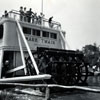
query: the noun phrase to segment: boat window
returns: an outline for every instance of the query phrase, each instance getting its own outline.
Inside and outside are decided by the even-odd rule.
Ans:
[[[49,37],[49,32],[43,31],[43,32],[42,36],[45,37]]]
[[[33,29],[32,34],[32,35],[39,36],[40,36],[40,30],[37,30]]]
[[[57,39],[57,34],[55,33],[50,33],[50,38],[55,39]]]
[[[3,35],[3,25],[0,25],[0,39],[2,39]]]
[[[31,28],[29,28],[23,27],[23,32],[26,34],[31,34]]]

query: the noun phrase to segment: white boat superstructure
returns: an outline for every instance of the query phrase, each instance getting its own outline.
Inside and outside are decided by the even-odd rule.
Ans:
[[[66,33],[61,29],[61,25],[59,22],[51,21],[51,22],[43,16],[38,20],[36,18],[28,16],[23,15],[19,12],[15,10],[13,10],[8,13],[8,16],[4,16],[0,18],[0,68],[0,82],[12,82],[33,81],[40,80],[44,81],[48,83],[48,81],[51,83],[55,84],[70,85],[74,85],[86,82],[88,75],[87,63],[84,60],[84,56],[81,52],[72,50],[66,50],[65,44],[66,45],[65,37]]]
[[[43,18],[42,19],[42,24],[36,23],[37,22],[32,23],[32,19],[33,20],[31,17],[31,22],[29,22],[22,20],[21,22],[20,17],[20,12],[16,11],[17,10],[13,10],[11,11],[10,11],[7,17],[4,17],[0,18],[0,58],[1,56],[0,63],[0,74],[1,80],[0,82],[5,81],[3,82],[7,82],[9,79],[11,83],[12,82],[12,77],[17,76],[23,75],[22,76],[24,82],[25,80],[25,76],[29,82],[31,80],[29,79],[34,79],[34,76],[30,76],[32,77],[28,79],[27,76],[27,70],[26,66],[25,59],[29,55],[31,59],[33,66],[35,69],[37,76],[40,73],[38,67],[34,58],[31,51],[35,51],[37,47],[41,47],[56,48],[62,49],[65,48],[65,43],[64,38],[65,32],[63,31],[59,31],[61,30],[61,26],[60,23],[52,21],[53,27],[50,27],[47,19]],[[52,77],[49,75],[43,75],[43,78],[46,79]],[[14,80],[16,83],[16,79],[19,81],[17,78],[14,78],[13,78],[13,82]],[[59,40],[63,42],[60,44]],[[24,19],[26,16],[23,16],[23,20]],[[8,61],[8,63],[6,66],[6,62]],[[41,75],[37,77],[40,77],[41,80]],[[63,43],[63,47],[62,44],[62,43]],[[60,36],[61,34],[61,38]]]

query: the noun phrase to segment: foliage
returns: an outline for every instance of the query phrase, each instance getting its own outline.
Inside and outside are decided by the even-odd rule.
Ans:
[[[85,59],[89,64],[92,69],[94,65],[95,67],[96,65],[96,68],[100,67],[100,51],[99,46],[97,46],[94,42],[94,45],[89,44],[91,45],[85,45],[82,50],[83,54],[84,52]]]

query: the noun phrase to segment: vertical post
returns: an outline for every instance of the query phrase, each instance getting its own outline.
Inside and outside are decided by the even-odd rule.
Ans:
[[[43,15],[43,0],[41,2],[41,11]]]
[[[50,88],[47,86],[46,88],[45,99],[46,100],[50,100]]]
[[[41,11],[42,15],[41,18],[42,16],[41,22],[42,27],[43,25],[43,16],[44,18],[43,9],[43,0],[41,0]]]
[[[0,50],[0,79],[1,77],[3,65],[3,59],[4,51],[2,50]]]

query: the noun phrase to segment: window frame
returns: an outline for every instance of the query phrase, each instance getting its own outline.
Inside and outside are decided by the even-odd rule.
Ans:
[[[41,34],[40,30],[36,29],[32,29],[32,35],[35,36],[41,36]],[[34,31],[34,32],[33,33],[33,31]]]
[[[57,33],[52,33],[54,32],[50,33],[50,38],[53,39],[57,39]]]
[[[50,32],[44,31],[42,31],[42,37],[49,38],[50,36]],[[44,35],[44,33],[45,33],[45,34]]]
[[[25,27],[23,27],[23,33],[26,34],[31,35],[32,31],[31,33],[31,28]],[[25,29],[27,30],[24,30]],[[25,31],[26,31],[26,32],[25,33]],[[28,33],[28,31],[29,31],[29,32]]]

